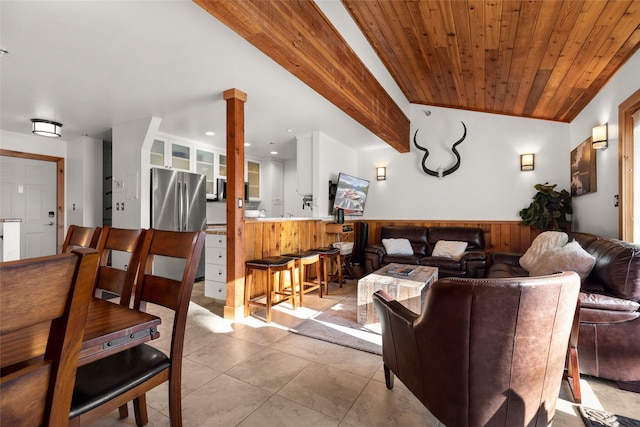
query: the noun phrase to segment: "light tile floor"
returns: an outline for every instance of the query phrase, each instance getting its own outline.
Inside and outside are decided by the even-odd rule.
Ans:
[[[255,317],[250,317],[241,322],[228,321],[221,318],[222,306],[203,296],[203,282],[198,282],[194,288],[186,332],[183,369],[183,426],[188,427],[225,426],[338,426],[342,427],[369,426],[442,426],[396,378],[394,390],[385,389],[382,357],[291,333],[287,330],[317,310],[322,310],[345,291],[332,284],[330,294],[321,300],[314,294],[305,294],[305,307],[297,310],[274,311],[272,323],[268,325]],[[633,418],[640,419],[640,394],[620,390],[609,381],[582,377],[583,405]],[[147,394],[150,427],[169,427],[166,383]],[[584,427],[570,396],[567,383],[563,382],[553,425],[557,427]],[[116,411],[90,425],[93,427],[136,426],[130,407],[130,418],[118,420]],[[161,338],[152,343],[158,347],[166,349],[168,344],[167,313],[158,310],[156,314],[162,316]],[[353,280],[344,286],[356,286]]]

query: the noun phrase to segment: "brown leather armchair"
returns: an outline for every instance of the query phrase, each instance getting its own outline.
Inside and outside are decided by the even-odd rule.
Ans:
[[[383,291],[374,293],[374,303],[381,319],[383,342],[383,359],[387,388],[392,389],[394,373],[440,422],[450,427],[463,426],[547,426],[553,418],[563,375],[570,333],[578,298],[580,279],[576,273],[566,272],[532,278],[492,279],[442,278],[431,286],[421,315],[411,312]]]

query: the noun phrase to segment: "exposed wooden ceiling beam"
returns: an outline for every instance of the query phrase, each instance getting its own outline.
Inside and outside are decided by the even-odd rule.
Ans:
[[[399,107],[360,60],[313,1],[207,0],[193,0],[200,6],[274,60],[317,92],[401,153],[409,152],[410,136],[410,121]]]

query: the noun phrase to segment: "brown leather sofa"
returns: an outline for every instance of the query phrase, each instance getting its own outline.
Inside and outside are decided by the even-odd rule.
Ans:
[[[440,422],[449,427],[490,426],[551,426],[562,380],[567,346],[577,304],[580,279],[574,271],[557,274],[523,279],[486,279],[452,278],[440,279],[431,286],[421,315],[413,313],[383,291],[376,291],[373,300],[381,321],[384,370],[387,388],[392,389],[395,374]]]
[[[381,227],[380,243],[384,239],[392,238],[401,239],[408,239],[411,244],[414,253],[410,255],[396,255],[388,254],[382,243],[370,245],[365,248],[365,267],[367,274],[391,263],[432,266],[439,269],[438,277],[484,277],[487,263],[487,256],[484,250],[485,244],[482,228],[458,227],[392,226]],[[432,256],[433,250],[438,241],[458,241],[467,242],[467,249],[459,259]]]
[[[580,301],[581,306],[578,345],[579,368],[581,373],[623,382],[640,382],[640,245],[586,233],[568,233],[570,242],[573,238],[588,252],[596,258],[595,266],[589,275],[581,284]],[[488,278],[528,276],[528,272],[519,265],[520,254],[508,253],[493,253],[492,264],[488,271]],[[620,384],[622,388],[634,387],[633,384]]]

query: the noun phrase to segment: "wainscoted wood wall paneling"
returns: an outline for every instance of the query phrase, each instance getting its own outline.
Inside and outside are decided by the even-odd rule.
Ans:
[[[295,220],[269,221],[245,220],[245,247],[246,259],[258,259],[303,251],[318,247],[331,245],[335,240],[335,236],[325,233],[326,222],[319,220],[307,220],[299,221]],[[252,297],[264,294],[266,287],[266,275],[257,275],[255,284],[253,288]]]
[[[518,221],[460,221],[400,220],[367,220],[369,227],[369,233],[368,238],[369,244],[380,243],[380,232],[382,227],[394,225],[411,226],[421,226],[432,227],[436,226],[451,227],[470,227],[481,228],[484,233],[486,249],[487,253],[500,252],[516,252],[523,253],[530,245],[532,241],[540,232],[536,229],[529,226],[524,226]]]
[[[317,247],[328,246],[336,241],[337,235],[326,233],[326,226],[329,222],[318,220],[294,221],[296,220],[272,221],[245,220],[245,249],[246,259],[262,258],[307,250]],[[408,226],[477,227],[483,229],[485,238],[486,251],[490,254],[494,252],[513,252],[524,253],[530,245],[532,240],[541,232],[536,229],[528,226],[524,226],[518,221],[454,221],[432,220],[365,220],[369,225],[369,233],[368,238],[369,244],[380,243],[380,231],[383,226],[398,225]],[[264,275],[258,275],[251,297],[264,294],[266,288]],[[354,238],[352,233],[346,240]]]

